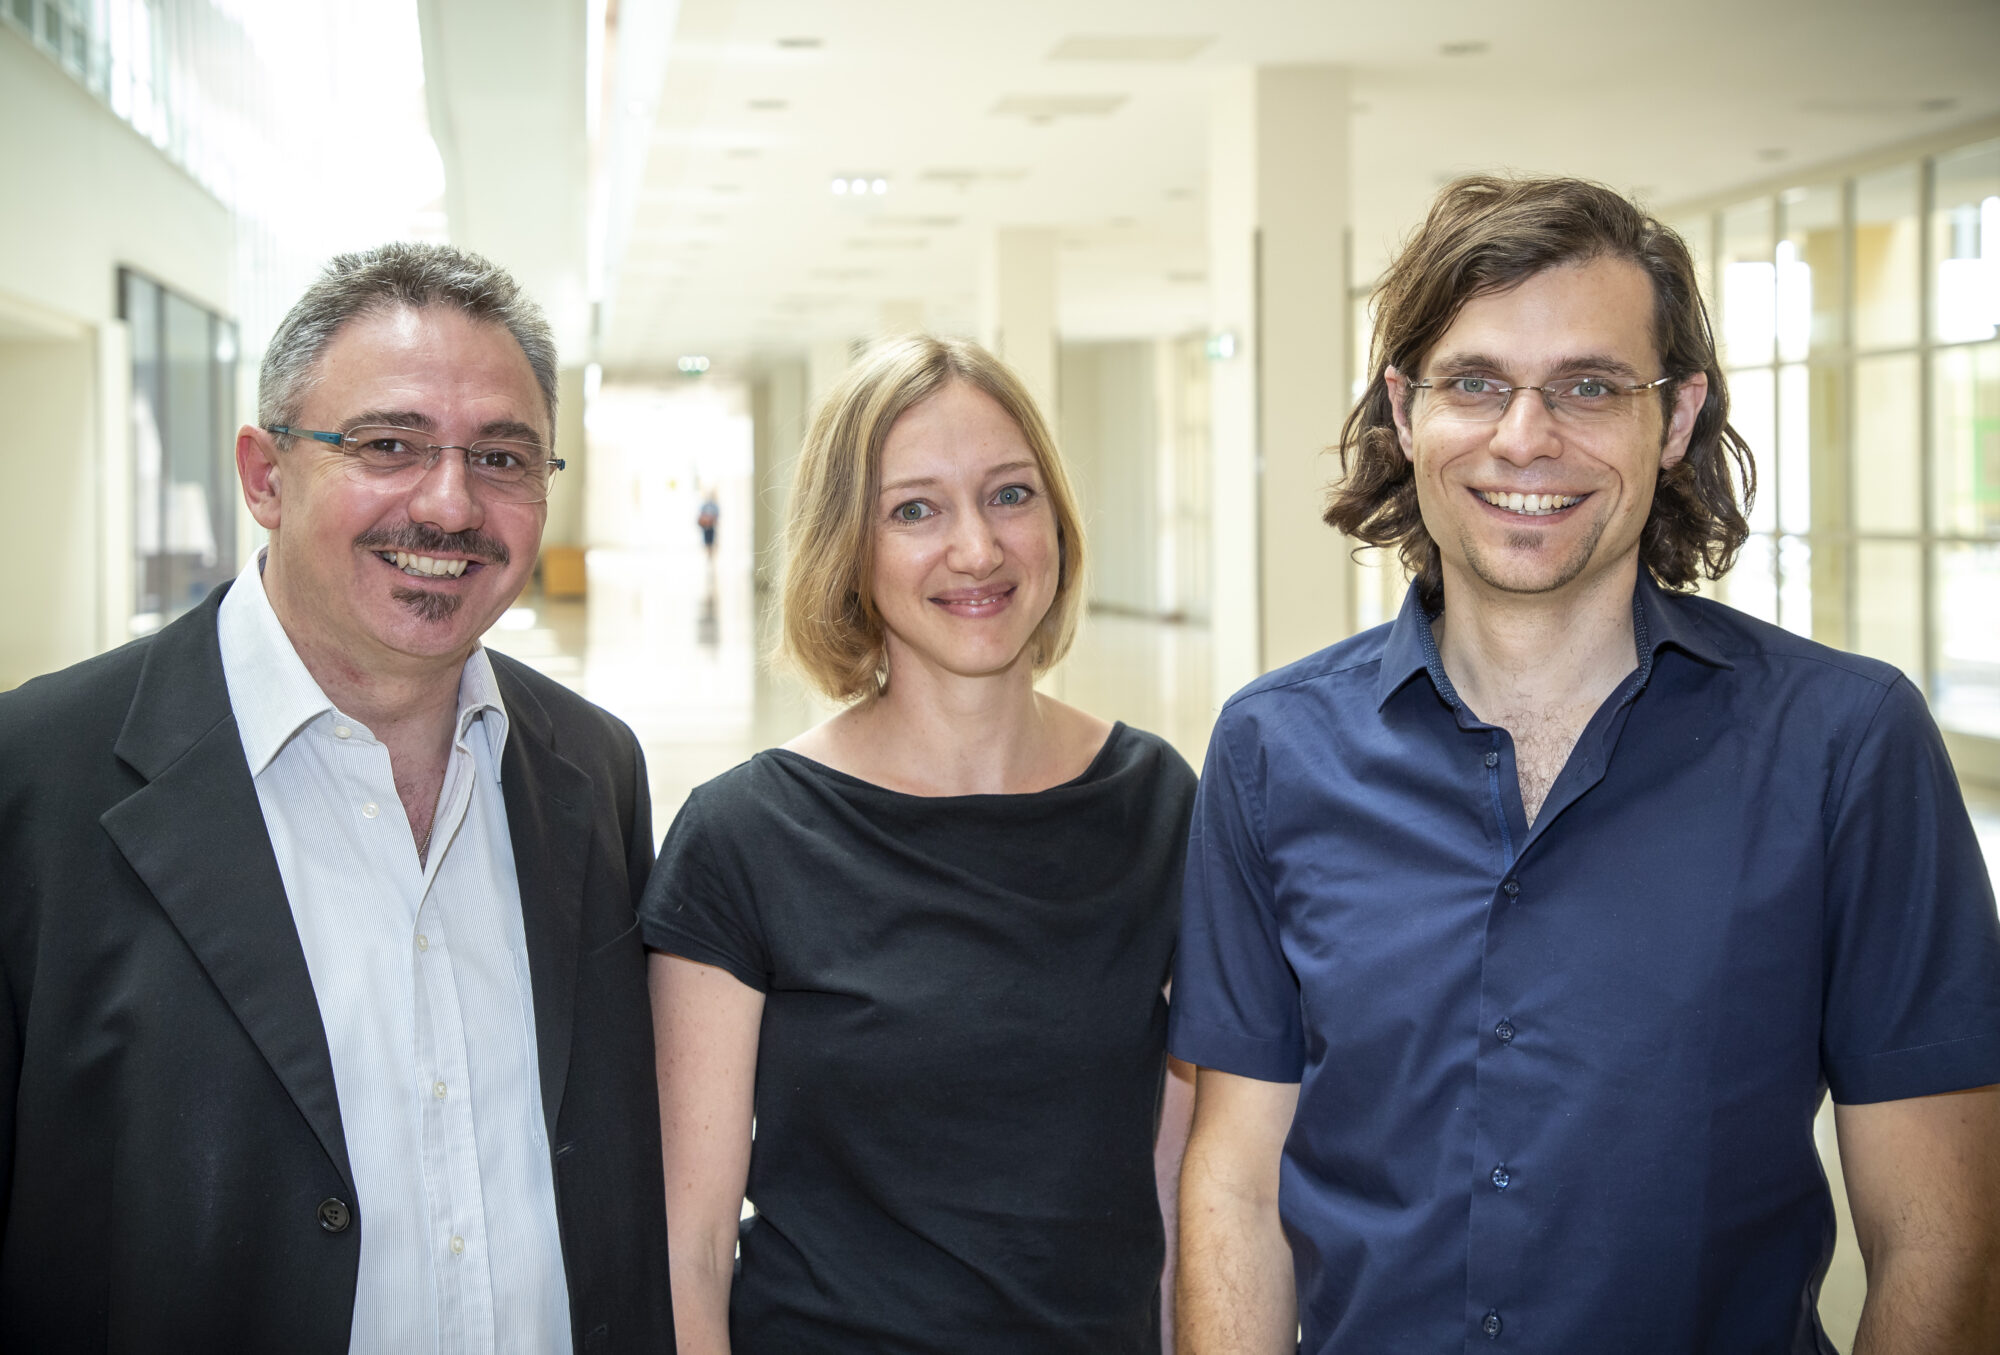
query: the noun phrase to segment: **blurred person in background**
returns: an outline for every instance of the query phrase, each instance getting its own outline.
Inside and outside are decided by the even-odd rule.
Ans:
[[[1836,1222],[1812,1127],[1829,1090],[1868,1287],[1856,1351],[1968,1355],[2000,1349],[2000,917],[1954,774],[1921,694],[1893,667],[1816,644],[1687,592],[1724,572],[1744,539],[1753,464],[1734,430],[1693,263],[1682,241],[1614,192],[1573,180],[1466,178],[1446,188],[1381,285],[1372,381],[1344,430],[1345,473],[1325,520],[1370,545],[1398,548],[1414,580],[1398,619],[1261,678],[1227,702],[1213,733],[1192,833],[1170,1048],[1198,1067],[1196,1115],[1183,1173],[1180,1330],[1185,1351],[1308,1352],[1505,1349],[1668,1354],[1831,1351],[1815,1311]]]
[[[259,424],[239,431],[235,455],[246,503],[270,540],[234,581],[155,635],[0,696],[0,1346],[15,1350],[269,1352],[657,1351],[672,1346],[658,1139],[644,956],[633,909],[654,856],[646,775],[633,734],[605,712],[479,643],[534,567],[552,473],[557,357],[543,313],[494,264],[445,246],[392,245],[335,259],[277,328],[260,371]]]
[[[1185,1122],[1184,1081],[1165,1075],[1165,995],[1194,775],[1164,741],[1037,694],[1034,680],[1065,654],[1082,605],[1083,537],[1068,479],[1042,417],[1015,376],[977,346],[916,336],[875,349],[818,410],[800,459],[786,541],[782,646],[796,668],[846,710],[696,790],[670,831],[641,912],[652,965],[676,1312],[682,1352],[788,1355],[792,1352],[1157,1352],[1164,1234],[1158,1181],[1171,1181]]]

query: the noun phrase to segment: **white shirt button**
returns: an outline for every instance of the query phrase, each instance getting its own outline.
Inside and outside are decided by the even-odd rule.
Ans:
[[[373,802],[367,802],[362,805],[361,810],[364,817],[369,819],[373,819],[378,816],[379,810],[377,804]]]
[[[333,731],[337,739],[346,740],[352,737],[352,730],[348,725],[341,724],[335,726]]]
[[[416,935],[416,947],[419,952],[426,952],[429,948],[429,944],[427,936],[421,934]]]
[[[463,1253],[465,1249],[465,1244],[463,1238],[459,1236],[453,1236],[450,1240],[449,1244],[451,1252],[455,1255],[459,1255]]]
[[[440,1080],[434,1083],[433,1091],[436,1098],[443,1099],[447,1096],[447,1085],[444,1081]]]

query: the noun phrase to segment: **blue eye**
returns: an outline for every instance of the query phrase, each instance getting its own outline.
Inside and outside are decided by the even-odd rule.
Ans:
[[[1581,378],[1572,383],[1567,393],[1574,397],[1592,400],[1599,399],[1614,393],[1614,389],[1608,381],[1598,378]]]
[[[1449,384],[1454,393],[1469,395],[1482,395],[1492,393],[1492,383],[1487,378],[1471,377],[1460,377],[1452,380]]]
[[[1001,490],[994,496],[993,503],[1002,506],[1019,506],[1025,504],[1034,492],[1024,485],[1010,485]]]
[[[894,508],[892,515],[897,521],[908,522],[916,522],[933,515],[935,510],[921,501],[911,501]]]

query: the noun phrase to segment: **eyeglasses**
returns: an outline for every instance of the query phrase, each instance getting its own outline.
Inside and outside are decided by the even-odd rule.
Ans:
[[[565,460],[551,457],[545,448],[535,441],[511,439],[484,439],[469,445],[431,444],[423,431],[394,426],[360,425],[343,434],[274,424],[265,430],[273,435],[307,438],[332,446],[348,457],[354,472],[388,488],[414,487],[429,471],[444,451],[463,451],[471,483],[477,493],[499,501],[534,503],[546,500],[552,473],[565,467]]]
[[[1603,422],[1621,417],[1631,409],[1631,397],[1663,386],[1675,379],[1666,375],[1653,382],[1635,385],[1620,384],[1603,377],[1587,376],[1570,377],[1545,386],[1511,386],[1482,376],[1457,376],[1438,381],[1412,381],[1411,389],[1431,391],[1444,414],[1468,422],[1496,422],[1503,417],[1516,391],[1538,390],[1552,416],[1578,423]]]

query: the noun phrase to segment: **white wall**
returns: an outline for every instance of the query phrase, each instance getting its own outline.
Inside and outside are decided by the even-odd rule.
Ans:
[[[9,486],[0,509],[0,558],[9,600],[0,629],[0,689],[127,639],[132,596],[130,464],[126,426],[130,386],[129,347],[117,315],[117,269],[128,265],[225,314],[232,314],[233,221],[222,205],[13,30],[0,25],[0,272],[0,407],[8,411],[9,435],[0,445],[0,471]]]
[[[131,265],[224,315],[232,315],[233,219],[224,207],[20,35],[0,25],[0,221],[0,291],[89,324],[116,317],[116,266]]]
[[[8,411],[9,424],[4,455],[8,486],[0,501],[0,575],[8,598],[5,623],[0,625],[0,689],[10,688],[35,675],[79,661],[97,651],[99,625],[97,473],[93,389],[95,346],[86,336],[22,340],[0,343],[0,408]]]

